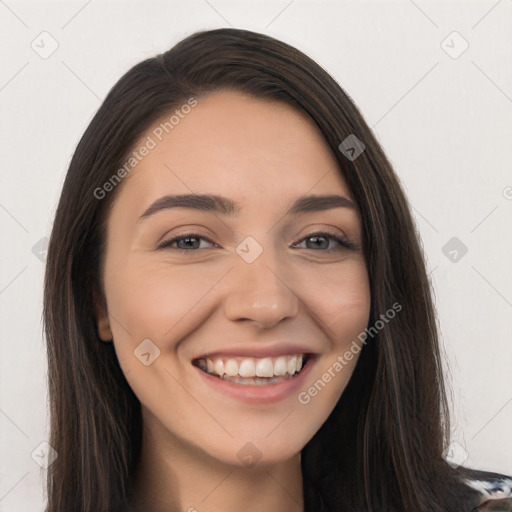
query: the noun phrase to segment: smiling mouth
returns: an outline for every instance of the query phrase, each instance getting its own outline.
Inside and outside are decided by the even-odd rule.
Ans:
[[[219,357],[195,359],[192,364],[209,375],[230,382],[243,385],[265,385],[277,383],[294,378],[302,372],[304,368],[313,357],[313,354],[306,353],[304,354],[294,354],[275,357],[254,358],[250,357],[233,357],[225,358]]]

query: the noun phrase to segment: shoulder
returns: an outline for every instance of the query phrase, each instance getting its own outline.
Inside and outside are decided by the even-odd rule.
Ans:
[[[471,470],[465,468],[466,476],[464,479],[464,483],[481,494],[478,502],[471,512],[512,512],[512,477],[498,473],[476,470]]]

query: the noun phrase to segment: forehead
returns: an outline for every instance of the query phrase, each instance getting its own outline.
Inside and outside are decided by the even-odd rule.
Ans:
[[[308,193],[316,194],[337,193],[350,197],[334,156],[316,125],[306,115],[284,102],[257,98],[235,91],[218,91],[198,100],[196,106],[183,110],[169,122],[173,113],[166,114],[146,131],[135,146],[135,150],[145,144],[152,147],[125,180],[121,194],[145,204],[166,193],[216,193],[230,196],[242,203],[262,195],[267,199],[274,198],[277,204]]]

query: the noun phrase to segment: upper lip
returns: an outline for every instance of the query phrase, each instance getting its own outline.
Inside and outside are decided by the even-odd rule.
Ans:
[[[251,347],[247,346],[243,347],[229,348],[218,350],[200,355],[194,358],[194,360],[218,357],[250,357],[254,358],[275,357],[284,355],[303,354],[315,354],[310,348],[305,346],[293,344],[277,344],[272,346],[262,347]]]

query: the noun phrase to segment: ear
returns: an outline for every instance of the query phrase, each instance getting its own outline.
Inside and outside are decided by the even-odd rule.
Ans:
[[[111,342],[113,338],[110,326],[109,318],[104,295],[99,290],[95,289],[93,293],[93,299],[97,331],[100,339],[105,342]]]

